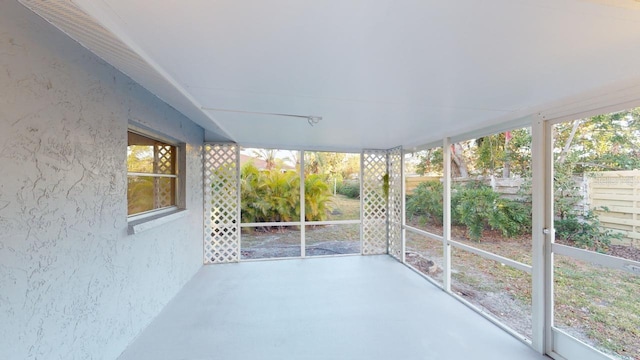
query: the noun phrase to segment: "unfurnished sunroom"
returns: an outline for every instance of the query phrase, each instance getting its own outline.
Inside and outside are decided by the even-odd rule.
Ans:
[[[4,177],[0,187],[0,359],[147,359],[379,358],[640,359],[640,69],[640,4],[634,0],[441,2],[376,1],[266,2],[231,1],[151,4],[138,1],[0,0],[0,163]]]

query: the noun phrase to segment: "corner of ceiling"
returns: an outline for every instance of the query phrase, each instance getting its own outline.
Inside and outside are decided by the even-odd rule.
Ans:
[[[138,46],[127,35],[100,4],[104,2],[76,0],[52,0],[48,1],[30,0],[17,0],[24,6],[38,15],[89,50],[141,85],[162,100],[167,103],[205,129],[212,137],[228,139],[234,138],[216,120],[202,109],[198,101],[194,98]]]

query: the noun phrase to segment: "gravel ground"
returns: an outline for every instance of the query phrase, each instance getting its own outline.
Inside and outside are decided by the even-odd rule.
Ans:
[[[241,259],[256,259],[290,257],[300,257],[300,231],[295,229],[272,229],[267,231],[242,232]],[[307,243],[305,249],[306,256],[334,255],[339,254],[360,254],[359,225],[334,225],[309,227],[306,232]]]

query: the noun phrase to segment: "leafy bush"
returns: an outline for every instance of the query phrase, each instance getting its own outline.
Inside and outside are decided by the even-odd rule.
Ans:
[[[603,230],[597,215],[594,211],[590,210],[583,216],[577,216],[574,212],[563,219],[556,219],[554,225],[557,239],[566,241],[570,243],[574,246],[603,253],[607,251],[612,239],[621,239],[621,233],[615,233],[610,230]],[[609,210],[606,208],[600,208],[605,211]]]
[[[360,185],[358,181],[345,181],[338,184],[336,191],[337,193],[348,197],[354,199],[358,199],[360,195]]]
[[[457,216],[454,216],[459,222],[467,227],[467,231],[470,238],[478,240],[480,239],[485,228],[489,228],[489,219],[495,210],[499,194],[495,192],[488,186],[465,186],[455,192],[456,204],[452,209]]]
[[[468,235],[471,239],[479,240],[486,229],[499,230],[505,237],[511,237],[526,233],[531,227],[531,207],[516,201],[501,198],[499,193],[493,191],[491,187],[477,182],[456,188],[452,195],[452,207],[453,217],[457,223],[466,226]]]
[[[328,211],[328,207],[331,197],[331,186],[323,179],[321,175],[315,174],[305,176],[305,219],[309,221],[319,221],[326,220]]]
[[[407,215],[411,217],[422,216],[431,223],[438,225],[442,225],[443,219],[443,186],[441,182],[437,180],[432,180],[420,183],[407,198],[406,207]]]
[[[276,170],[260,171],[252,164],[247,164],[241,168],[241,217],[243,222],[279,222],[298,221],[300,217],[300,176],[294,172],[283,172]],[[328,206],[331,197],[330,186],[318,175],[310,175],[305,178],[305,216],[307,220],[325,220],[327,216]]]
[[[479,182],[471,182],[461,186],[456,186],[452,191],[451,205],[452,209],[452,224],[465,226],[469,237],[477,240],[481,238],[485,229],[500,230],[505,237],[511,237],[525,233],[531,228],[531,206],[525,203],[501,198],[499,193],[493,191],[490,187]],[[407,199],[407,216],[422,217],[426,223],[441,225],[443,220],[443,184],[439,181],[426,181],[418,185]]]
[[[491,228],[501,231],[504,237],[512,237],[530,232],[531,228],[531,204],[523,202],[499,198],[496,204],[497,211],[492,212],[488,222]]]

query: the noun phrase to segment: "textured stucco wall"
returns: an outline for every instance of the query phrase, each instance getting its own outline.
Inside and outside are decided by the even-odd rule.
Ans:
[[[0,359],[115,359],[202,265],[202,184],[201,153],[203,130],[186,118],[13,0],[0,0]],[[127,236],[126,191],[126,131],[130,119],[187,144],[187,216],[135,236]]]

